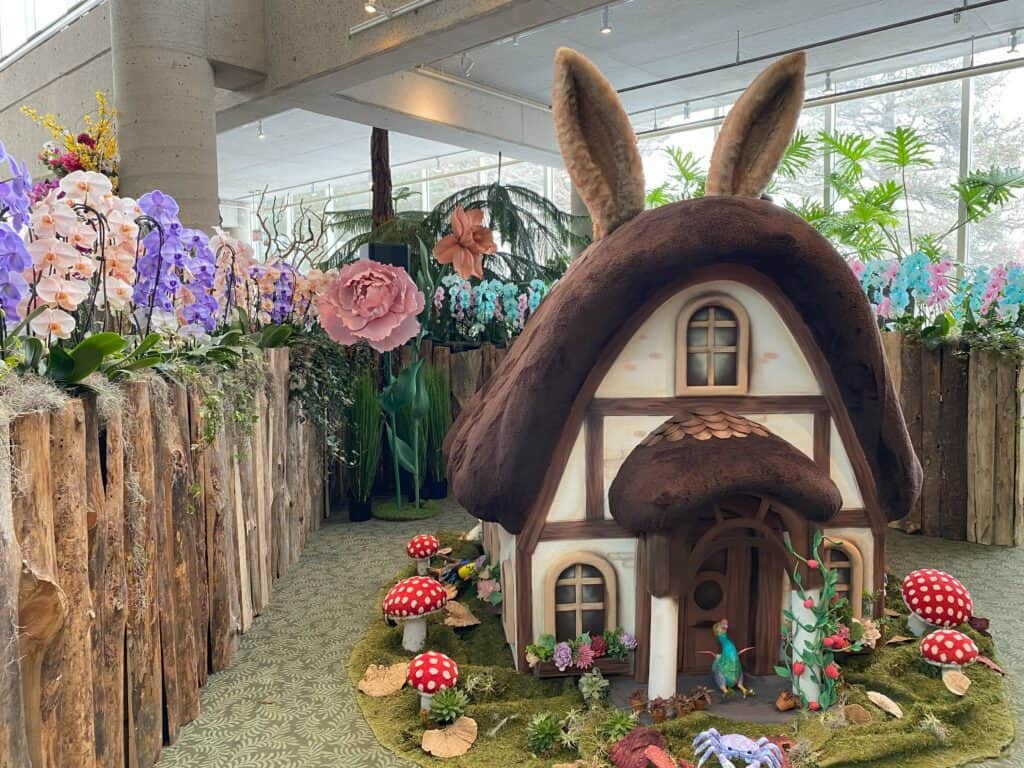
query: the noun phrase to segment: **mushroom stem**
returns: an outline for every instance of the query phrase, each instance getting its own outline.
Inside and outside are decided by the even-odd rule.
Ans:
[[[430,558],[428,557],[426,558],[420,558],[416,560],[417,566],[417,574],[421,576],[425,576],[428,574],[428,570],[430,562]]]
[[[427,626],[425,617],[422,616],[408,619],[404,622],[403,637],[403,648],[408,651],[415,652],[422,650],[426,639]]]
[[[424,693],[420,693],[420,708],[421,712],[425,713],[429,713],[431,706],[431,704],[434,694]]]
[[[915,636],[920,637],[924,635],[929,630],[929,625],[916,614],[911,613],[908,618],[908,628]]]

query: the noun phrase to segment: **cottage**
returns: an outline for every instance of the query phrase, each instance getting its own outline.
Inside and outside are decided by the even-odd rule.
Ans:
[[[791,55],[773,64],[754,81],[726,118],[711,160],[706,197],[645,211],[642,167],[631,128],[614,91],[593,65],[575,51],[561,50],[556,61],[553,106],[557,133],[566,164],[594,220],[595,241],[553,290],[488,384],[462,413],[447,440],[451,485],[458,500],[485,523],[485,548],[501,568],[506,600],[505,629],[520,669],[525,667],[525,646],[545,632],[561,640],[619,625],[638,636],[635,676],[649,681],[651,695],[673,694],[677,674],[707,672],[714,622],[726,617],[736,645],[756,648],[746,661],[749,673],[768,674],[779,660],[782,610],[790,604],[788,541],[804,555],[818,529],[833,543],[826,554],[858,614],[863,593],[883,590],[886,524],[907,514],[919,490],[921,474],[893,388],[872,310],[843,258],[805,222],[761,196],[794,131],[804,94],[804,55]]]

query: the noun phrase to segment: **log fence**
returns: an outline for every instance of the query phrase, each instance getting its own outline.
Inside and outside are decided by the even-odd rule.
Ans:
[[[148,768],[199,712],[199,690],[210,674],[226,668],[242,634],[268,605],[274,581],[298,558],[309,535],[326,515],[323,441],[296,401],[289,402],[288,350],[277,349],[266,351],[263,386],[257,387],[254,425],[239,424],[226,406],[211,411],[199,389],[150,376],[126,383],[121,406],[100,408],[95,398],[71,399],[56,411],[22,414],[0,425],[0,549],[0,612],[0,665],[0,766],[14,768],[73,766],[77,768]]]
[[[883,344],[898,391],[911,438],[924,472],[921,497],[909,516],[896,524],[905,530],[943,538],[989,545],[1020,546],[1024,539],[1024,369],[1017,360],[985,350],[946,345],[932,348],[905,339],[896,333],[884,333]]]

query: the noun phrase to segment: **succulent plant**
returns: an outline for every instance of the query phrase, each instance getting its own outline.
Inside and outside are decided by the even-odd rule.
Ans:
[[[469,702],[464,691],[454,688],[448,688],[440,691],[433,696],[430,705],[430,715],[437,723],[442,724],[453,722],[463,715]]]
[[[468,675],[463,682],[463,688],[468,695],[473,699],[484,699],[494,697],[498,692],[499,686],[498,682],[492,673],[488,672],[475,672]]]
[[[586,705],[592,708],[598,705],[607,696],[610,684],[608,680],[604,678],[599,669],[595,669],[590,672],[584,674],[579,678],[578,685],[581,694]]]
[[[560,720],[554,715],[550,713],[541,713],[534,716],[527,725],[527,748],[532,755],[541,755],[551,750],[562,739],[562,726]]]
[[[635,728],[637,724],[637,717],[634,713],[621,710],[614,710],[601,725],[600,730],[603,737],[610,743],[614,743],[623,738]]]

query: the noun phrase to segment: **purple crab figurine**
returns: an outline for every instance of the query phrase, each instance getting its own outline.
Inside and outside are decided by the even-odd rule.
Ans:
[[[701,768],[711,755],[716,757],[720,768],[738,768],[733,760],[742,760],[746,768],[783,768],[783,755],[781,749],[764,736],[756,741],[740,734],[720,734],[715,728],[710,728],[698,734],[693,743],[696,756],[700,759],[696,768]]]

